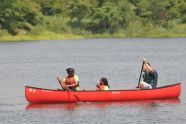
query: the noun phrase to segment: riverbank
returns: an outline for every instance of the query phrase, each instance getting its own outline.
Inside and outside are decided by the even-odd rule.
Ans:
[[[133,33],[129,35],[129,34],[122,33],[112,34],[105,33],[103,34],[90,34],[82,35],[70,34],[66,34],[50,32],[43,32],[38,35],[28,34],[20,35],[10,36],[12,35],[1,36],[0,38],[0,42],[11,42],[26,41],[30,41],[47,40],[60,40],[77,39],[81,39],[98,38],[171,38],[182,37],[186,37],[186,34],[166,33],[153,34],[147,33],[145,34]]]
[[[62,34],[51,32],[44,32],[42,33],[41,33],[38,35],[27,34],[19,35],[12,36],[10,35],[0,37],[0,42],[11,42],[26,41],[30,41],[45,40],[58,40],[73,39],[82,39],[83,37],[79,35],[69,34]]]

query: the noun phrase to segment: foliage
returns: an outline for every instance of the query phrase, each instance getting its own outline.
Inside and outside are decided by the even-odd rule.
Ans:
[[[30,0],[1,0],[0,3],[0,23],[1,27],[7,30],[11,33],[13,34],[17,34],[18,33],[17,30],[20,29],[24,29],[29,31],[31,30],[31,26],[29,25],[35,25],[40,22],[41,19],[40,16],[39,12],[40,8],[38,5]]]
[[[60,14],[63,12],[63,4],[65,5],[65,2],[63,3],[62,0],[33,0],[40,6],[42,14],[48,16]]]
[[[128,36],[128,35],[137,33],[140,34],[144,34],[150,32],[154,29],[165,31],[175,31],[175,29],[179,30],[178,26],[186,24],[186,0],[0,0],[0,28],[1,32],[7,31],[11,34],[16,35],[20,34],[29,33],[37,34],[41,31],[46,30],[50,32],[63,33],[72,33],[79,34],[83,33],[94,34],[113,34],[121,32]],[[186,33],[186,31],[182,30],[183,33]]]

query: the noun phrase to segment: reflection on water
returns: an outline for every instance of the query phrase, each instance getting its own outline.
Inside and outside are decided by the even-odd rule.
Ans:
[[[69,103],[53,104],[30,104],[26,106],[26,110],[38,110],[42,109],[47,110],[47,109],[68,110],[72,111],[77,109],[78,108],[82,109],[91,108],[98,108],[102,109],[103,108],[107,108],[111,106],[143,106],[141,107],[145,106],[145,108],[152,108],[158,106],[162,104],[171,105],[175,105],[180,103],[180,99],[178,98],[179,99],[174,99],[158,100],[153,100],[137,101],[133,101],[117,102],[95,102],[89,103],[91,102],[81,103]]]

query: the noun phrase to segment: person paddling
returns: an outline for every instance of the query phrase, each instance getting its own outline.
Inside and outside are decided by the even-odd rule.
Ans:
[[[156,88],[158,79],[158,74],[156,70],[152,68],[149,62],[145,59],[143,61],[143,73],[142,78],[143,76],[143,82],[142,80],[139,84],[139,88],[142,89],[151,89]]]
[[[105,90],[109,90],[110,86],[109,87],[107,78],[103,77],[99,80],[99,84],[96,85],[96,90],[100,90],[101,91]]]
[[[61,86],[63,86],[64,91],[66,88],[64,87],[69,87],[67,88],[73,91],[78,91],[79,89],[79,78],[76,74],[75,76],[75,70],[72,68],[67,68],[66,70],[68,75],[61,81],[59,78],[58,76],[57,78],[59,82],[61,82]],[[62,84],[63,82],[65,85],[65,86]]]

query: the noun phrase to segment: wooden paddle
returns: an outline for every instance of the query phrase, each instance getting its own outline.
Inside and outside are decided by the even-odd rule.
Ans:
[[[66,87],[66,84],[62,82],[60,78],[57,76],[57,79],[60,84],[60,86],[64,89],[65,89],[75,97],[76,97],[77,100],[80,101],[80,98],[73,93],[68,87],[67,85]]]
[[[144,61],[143,61],[140,74],[138,83],[137,87],[138,89],[140,84],[142,72],[143,71]]]
[[[62,82],[60,78],[57,76],[57,79],[60,84],[60,86],[64,89],[65,89],[70,92],[72,92],[66,85],[66,84]]]

